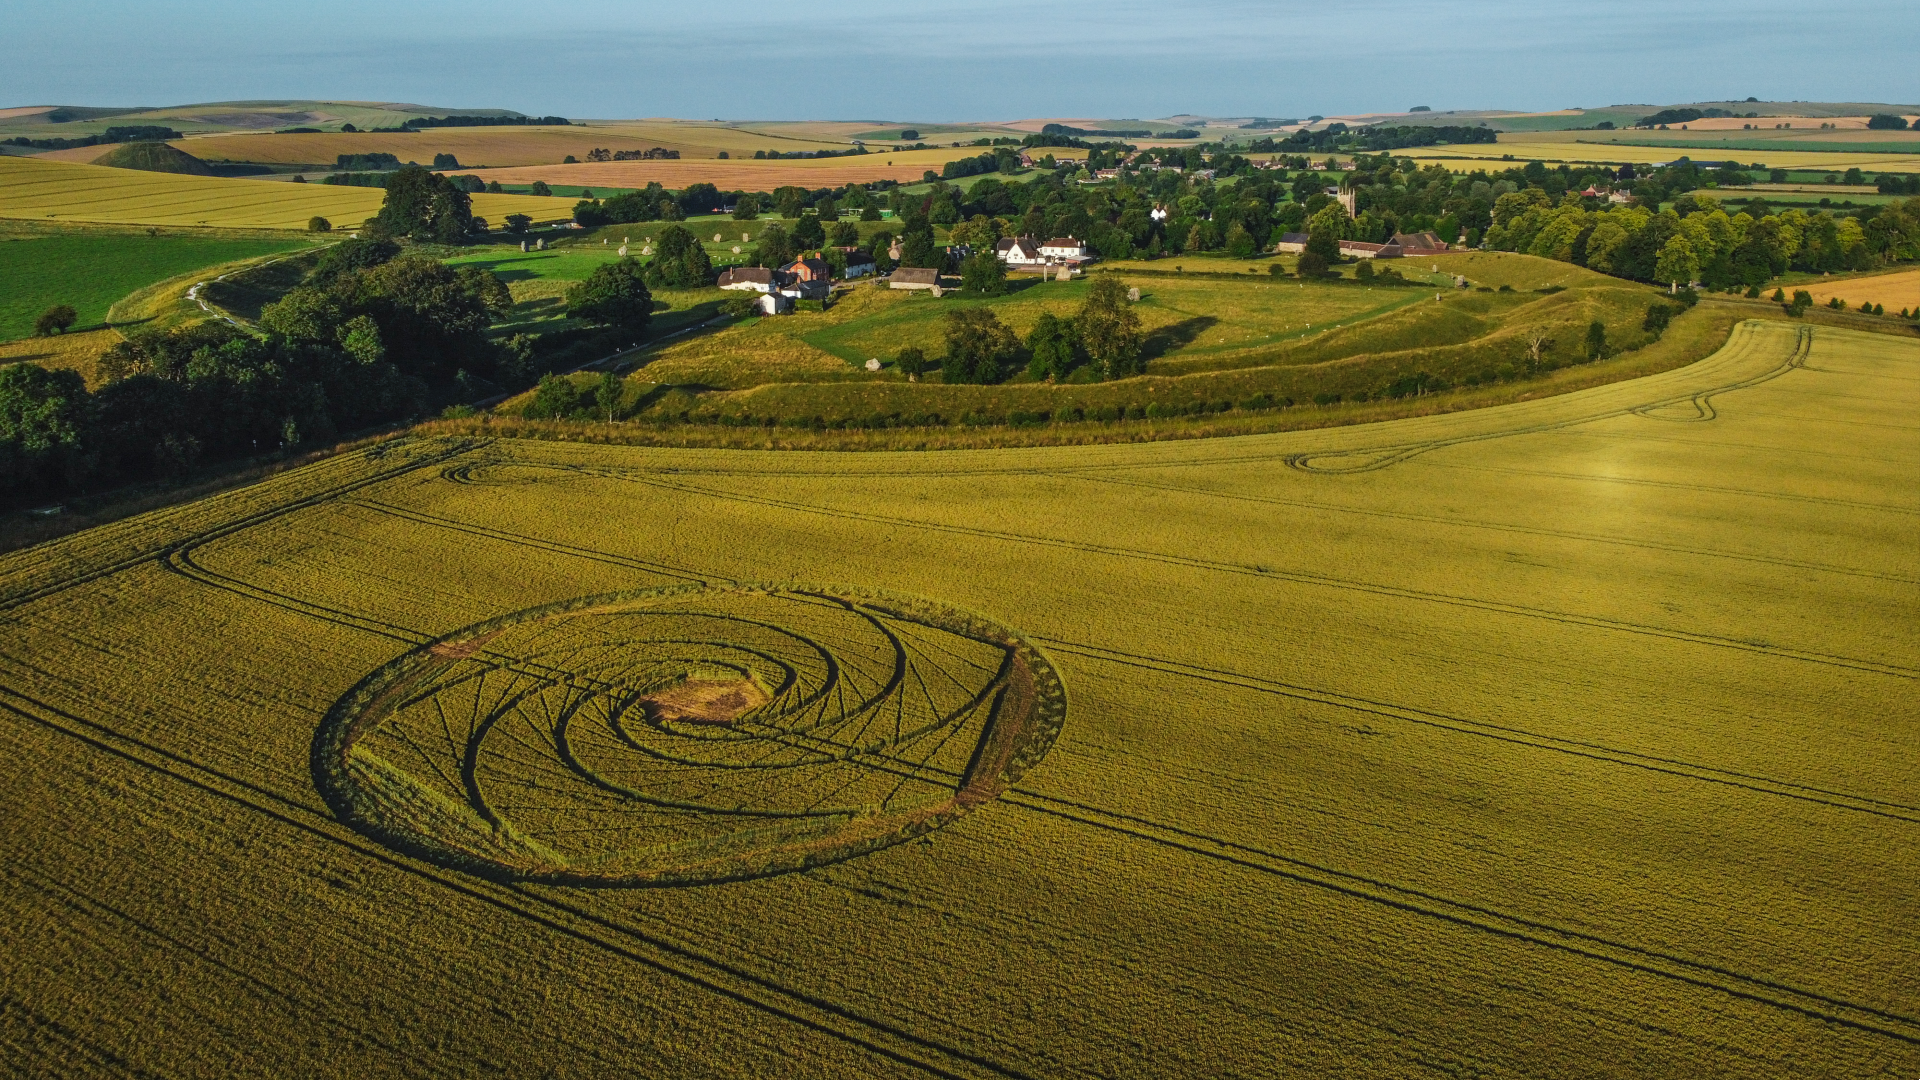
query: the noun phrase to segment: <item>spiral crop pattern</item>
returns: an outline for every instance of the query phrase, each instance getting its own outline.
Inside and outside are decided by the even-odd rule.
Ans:
[[[673,884],[758,876],[848,857],[927,832],[995,795],[1047,751],[1065,716],[1065,694],[1050,663],[1019,635],[987,620],[919,599],[837,587],[694,585],[586,598],[504,616],[415,649],[375,672],[331,711],[314,742],[315,779],[337,813],[360,829],[414,854],[494,877],[578,884]]]

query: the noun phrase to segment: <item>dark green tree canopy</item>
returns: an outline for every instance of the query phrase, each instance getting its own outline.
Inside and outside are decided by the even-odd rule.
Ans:
[[[630,256],[596,268],[587,279],[569,288],[566,298],[568,315],[592,323],[636,331],[643,330],[650,323],[653,307],[653,299],[639,261]]]
[[[1108,275],[1097,275],[1094,280],[1076,320],[1080,341],[1089,357],[1102,366],[1107,377],[1114,378],[1137,373],[1145,367],[1140,357],[1144,339],[1139,317],[1129,306],[1127,287],[1119,278]]]
[[[795,255],[795,247],[788,233],[777,223],[770,223],[763,230],[753,256],[755,265],[768,268],[777,268],[791,262]]]
[[[962,265],[962,287],[967,293],[984,296],[1000,296],[1007,292],[1007,275],[1005,263],[991,250],[982,250],[967,258]]]
[[[825,242],[825,230],[820,219],[812,215],[802,215],[793,228],[792,236],[795,243],[801,250],[810,250],[823,246]]]
[[[1018,358],[1021,346],[1013,331],[1000,322],[992,310],[985,307],[963,307],[950,311],[944,316],[947,353],[942,362],[942,376],[945,383],[991,384],[1001,381]]]
[[[713,283],[714,275],[710,258],[696,237],[683,226],[673,225],[662,230],[656,243],[655,255],[646,270],[647,281],[655,286],[682,289],[705,287]]]
[[[1050,313],[1044,313],[1039,316],[1027,340],[1027,347],[1030,354],[1029,373],[1039,379],[1060,379],[1070,373],[1076,365],[1078,357],[1077,328],[1072,320],[1060,318]]]
[[[418,166],[405,166],[388,175],[383,205],[377,219],[391,235],[445,243],[457,243],[472,230],[471,196],[448,178]]]

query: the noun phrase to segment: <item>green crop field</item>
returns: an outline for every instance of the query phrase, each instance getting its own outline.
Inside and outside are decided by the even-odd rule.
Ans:
[[[304,247],[299,240],[127,235],[84,233],[0,240],[0,340],[16,339],[30,334],[35,317],[52,305],[70,304],[78,311],[80,327],[102,323],[110,306],[130,292],[192,270]]]
[[[1154,444],[867,455],[652,449],[487,439],[404,438],[1,558],[0,748],[11,769],[0,791],[0,1047],[19,1075],[731,1077],[1900,1077],[1920,1073],[1920,902],[1913,887],[1920,822],[1920,564],[1920,340],[1776,322],[1743,324],[1711,358],[1655,376],[1501,407],[1340,429]]]
[[[1253,273],[1176,274],[1172,260],[1108,269],[1141,293],[1133,308],[1145,333],[1146,378],[1103,382],[1086,366],[1058,384],[1033,381],[1023,370],[997,386],[947,386],[931,380],[910,383],[892,367],[870,373],[868,359],[890,364],[903,346],[918,345],[931,357],[944,356],[944,313],[985,304],[1017,334],[1026,334],[1043,312],[1070,317],[1084,299],[1088,283],[1016,279],[1011,294],[993,299],[937,298],[862,283],[822,310],[758,320],[650,348],[638,358],[635,382],[691,388],[681,395],[633,397],[655,419],[673,412],[722,423],[741,418],[856,420],[879,417],[990,415],[1132,406],[1241,402],[1263,396],[1303,403],[1326,394],[1363,402],[1398,381],[1423,374],[1459,386],[1513,380],[1536,341],[1552,367],[1585,364],[1584,338],[1591,321],[1603,322],[1612,353],[1630,365],[1654,343],[1640,325],[1657,291],[1549,260],[1496,253],[1408,261],[1401,269],[1418,281],[1438,266],[1447,286],[1338,283],[1269,276],[1266,261],[1188,260],[1186,269],[1257,270]],[[1480,288],[1454,289],[1452,274],[1464,275]],[[1697,359],[1712,346],[1665,365]],[[520,403],[508,402],[500,411],[515,414]]]

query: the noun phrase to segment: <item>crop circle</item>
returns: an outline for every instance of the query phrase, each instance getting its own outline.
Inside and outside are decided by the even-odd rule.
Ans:
[[[849,857],[929,832],[999,794],[1048,751],[1066,715],[1065,691],[1047,658],[1012,630],[942,604],[870,590],[785,584],[671,587],[580,598],[492,619],[412,650],[374,672],[331,710],[314,739],[313,764],[317,786],[337,814],[360,831],[420,857],[494,878],[582,885],[686,884],[780,873]]]

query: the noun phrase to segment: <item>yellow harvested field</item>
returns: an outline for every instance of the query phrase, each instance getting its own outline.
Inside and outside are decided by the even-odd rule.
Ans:
[[[1710,117],[1687,122],[1684,126],[1686,130],[1701,131],[1783,130],[1819,132],[1823,125],[1831,125],[1827,130],[1840,132],[1869,130],[1867,125],[1870,118],[1866,116],[1842,117],[1808,117],[1784,115],[1769,115],[1756,118],[1730,117]],[[1680,131],[1683,125],[1669,125],[1669,131]],[[1780,124],[1791,124],[1791,129],[1776,129]],[[1899,133],[1875,131],[1874,136]],[[1908,116],[1910,122],[1916,118]]]
[[[517,185],[543,181],[551,185],[585,186],[591,188],[640,188],[653,181],[675,190],[697,182],[711,183],[724,190],[770,191],[781,186],[827,187],[889,179],[905,183],[919,182],[928,169],[939,172],[946,162],[980,154],[980,147],[868,154],[861,156],[770,161],[742,160],[659,160],[536,166],[490,170],[480,175],[485,179]]]
[[[593,148],[642,151],[656,147],[679,151],[684,159],[714,159],[720,151],[749,156],[756,150],[807,151],[847,149],[846,141],[760,134],[727,127],[664,122],[627,124],[469,128],[430,128],[414,133],[403,133],[227,134],[200,136],[178,141],[172,145],[204,159],[272,164],[333,164],[341,154],[392,153],[400,160],[430,165],[437,154],[452,153],[465,168],[559,164],[569,154],[584,161]]]
[[[1825,304],[1836,297],[1854,310],[1863,302],[1881,304],[1889,314],[1902,310],[1920,310],[1920,270],[1905,270],[1899,272],[1813,283],[1805,286],[1817,304]]]
[[[324,216],[339,227],[352,227],[378,212],[385,194],[380,189],[165,174],[17,157],[0,157],[0,217],[144,225],[243,228],[305,229],[311,216]],[[569,219],[573,201],[528,195],[473,195],[473,211],[497,225],[510,213],[523,213],[539,222]]]
[[[1874,154],[1764,149],[1711,150],[1698,148],[1585,143],[1570,141],[1522,141],[1502,134],[1500,143],[1489,146],[1451,146],[1398,152],[1423,163],[1439,164],[1457,172],[1511,167],[1502,161],[1507,155],[1519,161],[1535,160],[1577,163],[1649,163],[1670,161],[1684,155],[1698,160],[1718,160],[1730,157],[1743,161],[1763,160],[1769,167],[1808,170],[1844,170],[1855,166],[1871,172],[1920,172],[1920,154]]]
[[[70,369],[80,372],[91,387],[98,384],[94,364],[100,356],[125,337],[112,327],[68,333],[42,338],[26,338],[0,343],[0,365],[22,362],[31,362],[50,369]]]
[[[98,528],[0,558],[8,646],[0,652],[1,1043],[20,1076],[870,1078],[1291,1077],[1768,1080],[1920,1076],[1920,797],[1919,339],[1747,322],[1708,360],[1647,378],[1484,410],[1233,439],[931,453],[773,453],[485,439],[397,439],[198,501]]]

